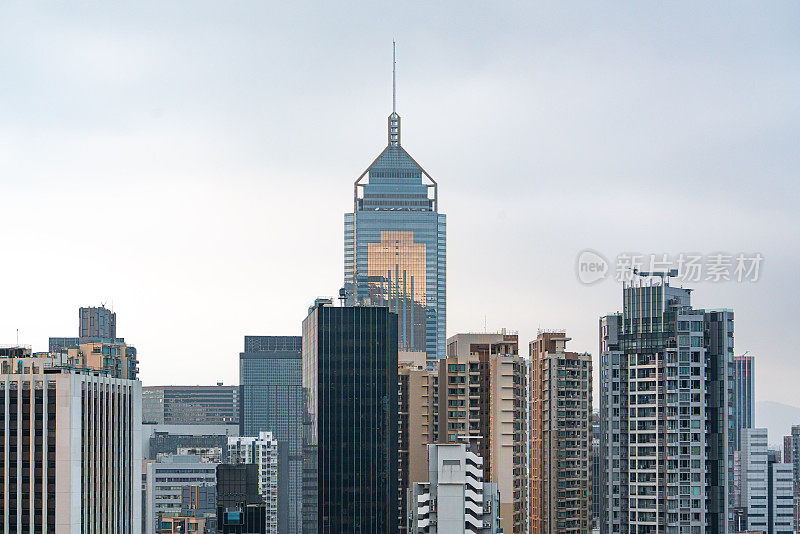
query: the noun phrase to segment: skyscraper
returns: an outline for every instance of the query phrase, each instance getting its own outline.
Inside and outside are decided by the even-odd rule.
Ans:
[[[483,481],[497,483],[500,494],[500,508],[501,526],[504,532],[511,534],[526,532],[527,524],[527,490],[528,482],[527,465],[526,410],[527,366],[525,358],[518,354],[518,334],[502,331],[498,333],[457,334],[448,338],[447,357],[438,362],[438,369],[433,381],[433,440],[439,443],[460,443],[465,437],[474,440],[473,450],[483,458]]]
[[[623,287],[623,313],[600,318],[601,397],[600,402],[601,430],[601,533],[726,532],[732,517],[734,435],[733,430],[733,312],[729,310],[704,310],[691,308],[690,289],[673,287],[665,280],[637,279]]]
[[[345,288],[349,305],[369,301],[372,305],[387,306],[397,314],[399,323],[398,342],[401,351],[425,352],[429,361],[443,357],[445,352],[446,302],[446,217],[439,212],[438,183],[401,147],[401,120],[394,107],[388,119],[388,145],[354,182],[354,212],[345,214],[344,227],[344,248]]]
[[[141,384],[137,381],[112,377],[108,371],[77,368],[65,363],[64,354],[32,354],[29,348],[0,348],[0,434],[3,438],[0,457],[3,474],[0,478],[0,532],[55,532],[67,534],[91,532],[139,533],[141,528]]]
[[[579,533],[592,531],[592,487],[590,481],[592,470],[592,355],[565,351],[569,339],[564,332],[541,332],[529,345],[530,435],[530,469],[529,516],[531,534]]]
[[[302,364],[302,338],[298,336],[245,336],[244,343],[245,352],[239,354],[241,413],[240,435],[254,437],[265,431],[272,433],[276,440],[287,447],[286,470],[279,475],[287,480],[287,497],[281,505],[286,507],[286,527],[281,527],[290,534],[300,533],[302,526],[302,512],[301,508],[302,486],[303,408]]]
[[[734,357],[734,404],[735,424],[734,426],[736,450],[739,450],[741,441],[741,433],[743,429],[753,428],[754,422],[754,356],[741,355]]]
[[[399,476],[398,446],[398,373],[397,316],[386,307],[332,307],[329,300],[318,299],[303,323],[303,383],[308,424],[305,433],[303,488],[303,532],[360,532],[364,534],[397,532]]]

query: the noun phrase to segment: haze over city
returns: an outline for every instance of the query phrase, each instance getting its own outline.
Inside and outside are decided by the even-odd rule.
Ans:
[[[756,399],[798,406],[795,381],[800,368],[793,336],[800,240],[798,127],[800,123],[800,7],[797,3],[743,4],[639,4],[511,5],[502,11],[478,4],[353,4],[348,8],[323,4],[193,3],[191,9],[151,1],[130,5],[4,4],[0,9],[0,97],[0,177],[3,193],[0,343],[20,342],[45,351],[48,336],[74,335],[77,307],[105,303],[118,313],[118,334],[137,346],[144,385],[236,383],[243,334],[296,334],[315,296],[334,296],[343,283],[343,213],[352,210],[352,183],[386,144],[386,117],[391,111],[391,41],[398,40],[398,111],[403,118],[403,144],[439,183],[440,209],[448,217],[448,333],[518,329],[523,353],[538,329],[566,329],[573,349],[597,355],[598,316],[621,309],[621,285],[611,279],[587,287],[575,275],[578,252],[590,248],[613,260],[619,253],[760,253],[764,258],[758,282],[692,283],[694,306],[736,310],[736,352],[757,355]]]

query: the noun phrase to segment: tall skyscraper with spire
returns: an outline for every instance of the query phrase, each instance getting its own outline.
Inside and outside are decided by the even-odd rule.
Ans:
[[[393,109],[388,118],[388,143],[385,149],[354,182],[354,212],[345,214],[344,252],[345,274],[345,288],[349,304],[368,302],[373,305],[387,306],[399,316],[398,344],[401,351],[424,352],[429,362],[445,356],[446,296],[446,217],[438,211],[438,183],[401,147],[401,120],[396,111],[396,62],[393,53]]]

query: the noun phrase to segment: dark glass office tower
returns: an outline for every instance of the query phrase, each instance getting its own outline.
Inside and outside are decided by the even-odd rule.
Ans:
[[[284,514],[279,518],[281,530],[292,534],[301,532],[302,526],[301,501],[302,479],[303,398],[302,381],[302,338],[298,336],[245,336],[244,352],[240,353],[240,435],[245,436],[258,436],[261,431],[271,431],[279,443],[279,448],[286,450],[286,472],[279,475],[287,480],[288,486],[279,488],[279,508],[286,513],[286,531],[283,526]]]
[[[303,532],[322,533],[354,532],[383,534],[398,531],[397,509],[399,484],[397,406],[398,371],[397,316],[386,307],[333,307],[328,300],[318,299],[303,323],[303,384],[306,406],[303,503]]]

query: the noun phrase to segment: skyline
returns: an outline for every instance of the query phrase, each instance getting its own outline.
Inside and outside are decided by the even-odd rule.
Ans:
[[[17,105],[0,111],[0,149],[9,156],[0,166],[10,231],[0,232],[0,245],[18,262],[4,266],[0,343],[20,342],[44,351],[48,336],[75,335],[78,306],[106,303],[119,314],[118,335],[137,347],[143,384],[237,382],[238,356],[243,335],[298,335],[305,312],[316,296],[335,296],[342,283],[342,215],[351,205],[351,184],[383,144],[391,93],[389,35],[371,28],[356,38],[323,28],[327,8],[321,7],[297,38],[273,24],[274,34],[263,35],[258,25],[274,15],[284,23],[303,19],[305,9],[233,7],[215,22],[219,40],[204,37],[202,19],[215,20],[202,3],[178,30],[157,19],[155,6],[42,11],[23,21],[18,15],[38,13],[35,7],[3,6],[3,32],[14,54],[0,51],[0,64],[16,75],[0,92]],[[604,253],[761,252],[765,259],[758,283],[692,284],[696,306],[736,311],[736,352],[757,356],[756,399],[795,404],[791,377],[800,369],[792,339],[774,333],[792,331],[790,304],[797,300],[798,184],[790,179],[800,161],[791,140],[800,120],[794,89],[799,81],[796,5],[767,11],[742,7],[721,12],[701,8],[685,21],[679,7],[652,13],[615,7],[593,12],[554,10],[523,26],[524,8],[475,17],[508,34],[481,47],[464,43],[481,35],[481,24],[467,17],[452,22],[463,34],[440,36],[432,26],[446,17],[445,7],[432,8],[434,22],[418,23],[402,8],[398,14],[398,111],[403,117],[404,145],[439,180],[442,211],[448,214],[448,335],[470,331],[515,329],[525,345],[542,329],[566,329],[573,350],[598,356],[597,325],[600,315],[621,309],[621,287],[610,280],[584,287],[574,274],[578,252],[589,247]],[[675,215],[668,221],[651,216],[655,205]],[[281,75],[256,75],[254,67],[267,65]],[[151,22],[149,33],[131,31],[143,19]],[[581,37],[568,44],[561,40],[558,29]],[[318,46],[334,37],[339,48]],[[362,17],[378,16],[372,7]]]

